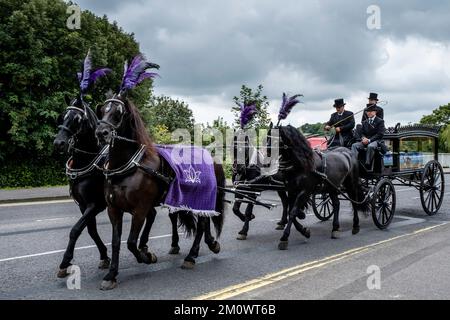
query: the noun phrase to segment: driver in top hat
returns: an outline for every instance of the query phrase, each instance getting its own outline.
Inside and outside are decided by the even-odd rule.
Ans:
[[[355,121],[353,112],[345,110],[345,104],[344,99],[336,99],[334,103],[333,107],[336,108],[336,112],[332,114],[330,120],[326,124],[325,131],[329,131],[334,126],[336,133],[330,144],[328,144],[328,148],[346,147],[353,138],[353,129],[355,125]]]
[[[362,150],[367,149],[366,153],[365,166],[366,170],[370,171],[372,164],[375,151],[382,143],[383,138],[385,133],[385,125],[384,120],[377,116],[377,110],[376,105],[371,104],[367,104],[365,111],[367,119],[361,124],[359,134],[362,141],[352,144],[352,151],[357,155]]]
[[[368,99],[369,100],[368,105],[373,105],[376,111],[376,116],[379,118],[384,119],[384,109],[377,105],[377,104],[379,100],[378,98],[378,94],[376,93],[370,93]],[[366,119],[367,121],[367,115],[364,111],[361,122],[362,124]]]

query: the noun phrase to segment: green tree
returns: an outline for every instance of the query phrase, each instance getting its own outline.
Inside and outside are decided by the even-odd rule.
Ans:
[[[318,123],[312,124],[306,123],[300,127],[300,130],[306,135],[325,135],[324,128],[324,124],[322,123]]]
[[[53,151],[52,143],[56,130],[55,119],[65,108],[63,95],[76,96],[78,84],[75,73],[80,70],[82,61],[90,47],[95,66],[107,66],[113,69],[113,73],[101,80],[91,100],[94,105],[104,100],[103,92],[108,88],[117,89],[122,76],[123,62],[139,52],[139,46],[132,34],[127,34],[115,23],[110,23],[106,16],[98,17],[88,11],[81,12],[81,30],[69,30],[66,25],[66,21],[69,16],[66,12],[68,4],[61,0],[0,0],[0,42],[2,46],[0,53],[0,160],[7,159],[41,158],[46,162]],[[138,106],[144,104],[150,96],[151,80],[147,82],[131,94]]]
[[[257,113],[254,118],[249,124],[249,126],[253,126],[257,129],[268,128],[270,121],[268,110],[269,102],[267,96],[263,95],[263,87],[264,86],[260,85],[254,90],[250,88],[245,85],[242,85],[239,96],[234,96],[233,101],[237,104],[246,104],[254,102],[256,103]],[[234,127],[239,129],[240,125],[240,107],[237,105],[232,107],[232,111],[235,116]]]
[[[431,115],[427,115],[423,116],[420,122],[421,123],[425,124],[446,125],[450,123],[450,102],[449,104],[441,106],[433,111]]]
[[[441,106],[433,111],[430,115],[423,116],[420,123],[426,124],[430,124],[439,125],[443,127],[440,133],[440,143],[439,148],[441,152],[450,152],[450,102],[449,104]]]
[[[194,125],[194,120],[193,113],[188,104],[183,101],[173,99],[166,96],[159,96],[157,97],[152,97],[143,112],[144,119],[151,133],[155,133],[154,129],[159,125],[164,125],[170,133],[180,128],[187,129],[192,132]]]

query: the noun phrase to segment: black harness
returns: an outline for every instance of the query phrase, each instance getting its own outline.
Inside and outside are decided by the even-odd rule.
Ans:
[[[152,168],[141,163],[142,160],[145,154],[146,147],[148,146],[141,144],[140,148],[138,149],[126,164],[116,169],[107,169],[108,163],[107,161],[101,169],[107,180],[113,177],[124,177],[129,175],[133,173],[138,169],[140,169],[147,174],[156,178],[168,185],[172,182],[173,178],[162,173],[164,170],[164,159],[159,156],[161,165],[161,171]],[[136,141],[123,137],[117,135],[113,135],[111,145],[113,145],[115,139],[118,139],[127,141],[137,143]]]

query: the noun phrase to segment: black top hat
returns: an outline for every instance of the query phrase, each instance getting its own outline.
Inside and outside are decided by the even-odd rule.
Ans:
[[[370,100],[374,100],[378,101],[378,94],[376,93],[370,93],[369,97],[367,98]]]
[[[368,111],[377,111],[377,107],[376,104],[367,104],[365,109],[366,113]]]
[[[346,104],[345,102],[344,104],[344,99],[336,99],[334,102],[334,103],[333,107],[337,108],[343,106],[347,105]]]

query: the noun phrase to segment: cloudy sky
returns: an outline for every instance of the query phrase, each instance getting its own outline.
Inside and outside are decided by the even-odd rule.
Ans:
[[[366,105],[368,92],[378,92],[381,100],[386,101],[385,116],[387,124],[415,122],[439,106],[450,102],[450,2],[438,0],[405,0],[368,1],[332,0],[314,1],[282,0],[276,1],[254,0],[193,0],[189,1],[135,0],[122,1],[78,0],[80,6],[99,15],[105,14],[128,32],[133,32],[147,58],[161,66],[160,77],[155,82],[155,93],[182,99],[190,104],[197,122],[211,122],[220,115],[231,124],[233,118],[230,110],[233,96],[238,94],[242,83],[255,88],[260,83],[270,100],[270,112],[275,120],[279,108],[282,92],[304,94],[303,103],[290,115],[289,122],[294,125],[326,121],[333,110],[332,106],[334,98],[345,97],[348,110],[359,111]],[[367,12],[369,5],[377,5],[381,11],[381,29],[369,30],[366,23],[370,16]]]

